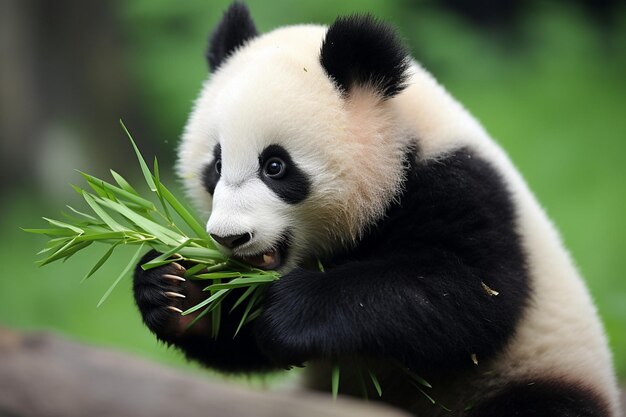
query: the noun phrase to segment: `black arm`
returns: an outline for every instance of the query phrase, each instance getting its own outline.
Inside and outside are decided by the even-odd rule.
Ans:
[[[323,273],[300,270],[290,273],[272,286],[269,292],[265,311],[256,324],[261,347],[279,363],[293,364],[320,357],[335,357],[357,354],[394,359],[414,369],[457,367],[472,364],[471,354],[483,359],[500,347],[515,325],[518,293],[513,285],[507,284],[507,280],[518,281],[519,277],[512,273],[491,280],[481,271],[468,266],[455,256],[444,251],[423,248],[425,255],[415,256],[404,255],[369,261],[347,263]],[[498,291],[498,296],[490,295],[489,289]]]

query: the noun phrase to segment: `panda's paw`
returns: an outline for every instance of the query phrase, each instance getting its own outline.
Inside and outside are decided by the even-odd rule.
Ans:
[[[301,285],[302,281],[299,276],[299,271],[295,270],[270,285],[266,293],[266,300],[263,312],[255,321],[255,330],[259,346],[263,352],[273,360],[276,365],[286,368],[294,366],[300,366],[317,355],[317,350],[314,342],[319,336],[316,331],[306,324],[312,320],[311,311],[308,307],[310,298]]]
[[[139,266],[158,255],[150,251],[140,262],[135,271],[133,287],[135,300],[146,326],[160,339],[168,343],[175,343],[186,335],[210,333],[209,324],[205,319],[198,320],[192,327],[188,327],[195,318],[198,313],[183,316],[182,312],[203,300],[207,297],[207,293],[203,292],[200,284],[184,278],[185,268],[176,262],[145,271]]]

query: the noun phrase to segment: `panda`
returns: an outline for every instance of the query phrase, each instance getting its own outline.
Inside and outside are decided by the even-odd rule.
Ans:
[[[198,284],[182,278],[187,265],[173,264],[146,271],[136,268],[133,293],[145,324],[159,339],[182,350],[188,358],[226,373],[266,372],[306,365],[302,382],[308,389],[329,391],[334,366],[340,366],[340,394],[377,397],[366,372],[374,373],[383,391],[381,400],[419,416],[619,416],[618,392],[607,341],[592,301],[558,234],[509,158],[470,114],[412,58],[392,27],[368,15],[341,16],[330,26],[296,25],[259,35],[245,5],[236,2],[229,7],[211,37],[206,57],[213,73],[203,87],[188,120],[179,151],[178,172],[189,195],[207,217],[207,231],[227,254],[261,268],[278,270],[283,276],[267,288],[261,315],[233,337],[242,307],[223,315],[219,336],[212,338],[210,320],[203,319],[187,330],[191,317],[178,314],[207,297]],[[416,386],[415,374],[427,380],[431,388]]]

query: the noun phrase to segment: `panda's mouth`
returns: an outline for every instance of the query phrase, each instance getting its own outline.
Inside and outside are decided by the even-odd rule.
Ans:
[[[282,259],[283,257],[280,250],[273,249],[266,252],[259,254],[247,256],[242,256],[238,258],[248,264],[256,268],[267,270],[271,270],[278,269],[282,264]]]
[[[268,249],[250,255],[246,254],[234,254],[235,258],[244,262],[256,268],[266,270],[276,270],[283,266],[287,258],[287,255],[291,239],[289,233],[285,233],[279,244]]]

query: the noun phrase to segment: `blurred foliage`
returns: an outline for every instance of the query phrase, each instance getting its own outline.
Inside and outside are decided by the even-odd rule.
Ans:
[[[515,27],[484,27],[429,2],[357,0],[304,2],[252,0],[248,2],[259,29],[264,32],[281,25],[308,22],[331,23],[337,15],[355,12],[370,12],[397,25],[416,56],[483,124],[506,149],[562,233],[563,238],[589,284],[610,337],[620,378],[626,381],[626,258],[623,253],[626,236],[626,169],[621,161],[626,151],[626,8],[613,10],[611,26],[605,26],[571,3],[529,3]],[[53,215],[61,209],[60,201],[45,200],[27,188],[4,194],[0,217],[4,236],[0,248],[6,273],[0,284],[0,323],[23,328],[48,328],[58,330],[85,341],[115,346],[169,363],[197,370],[196,365],[185,365],[179,354],[158,344],[142,324],[131,298],[130,280],[126,280],[100,309],[95,309],[96,302],[125,263],[124,255],[117,257],[119,264],[109,265],[82,286],[77,283],[100,255],[98,247],[66,264],[52,265],[39,271],[33,264],[35,253],[43,242],[18,230],[18,226],[37,227],[40,215]],[[177,2],[139,0],[115,3],[115,17],[125,40],[123,52],[144,121],[157,137],[140,139],[145,143],[153,140],[160,153],[171,155],[197,91],[209,73],[203,57],[207,36],[229,2],[200,0]],[[78,162],[61,174],[69,182],[78,180],[71,170]],[[121,170],[124,175],[138,174],[134,166],[130,172]]]

